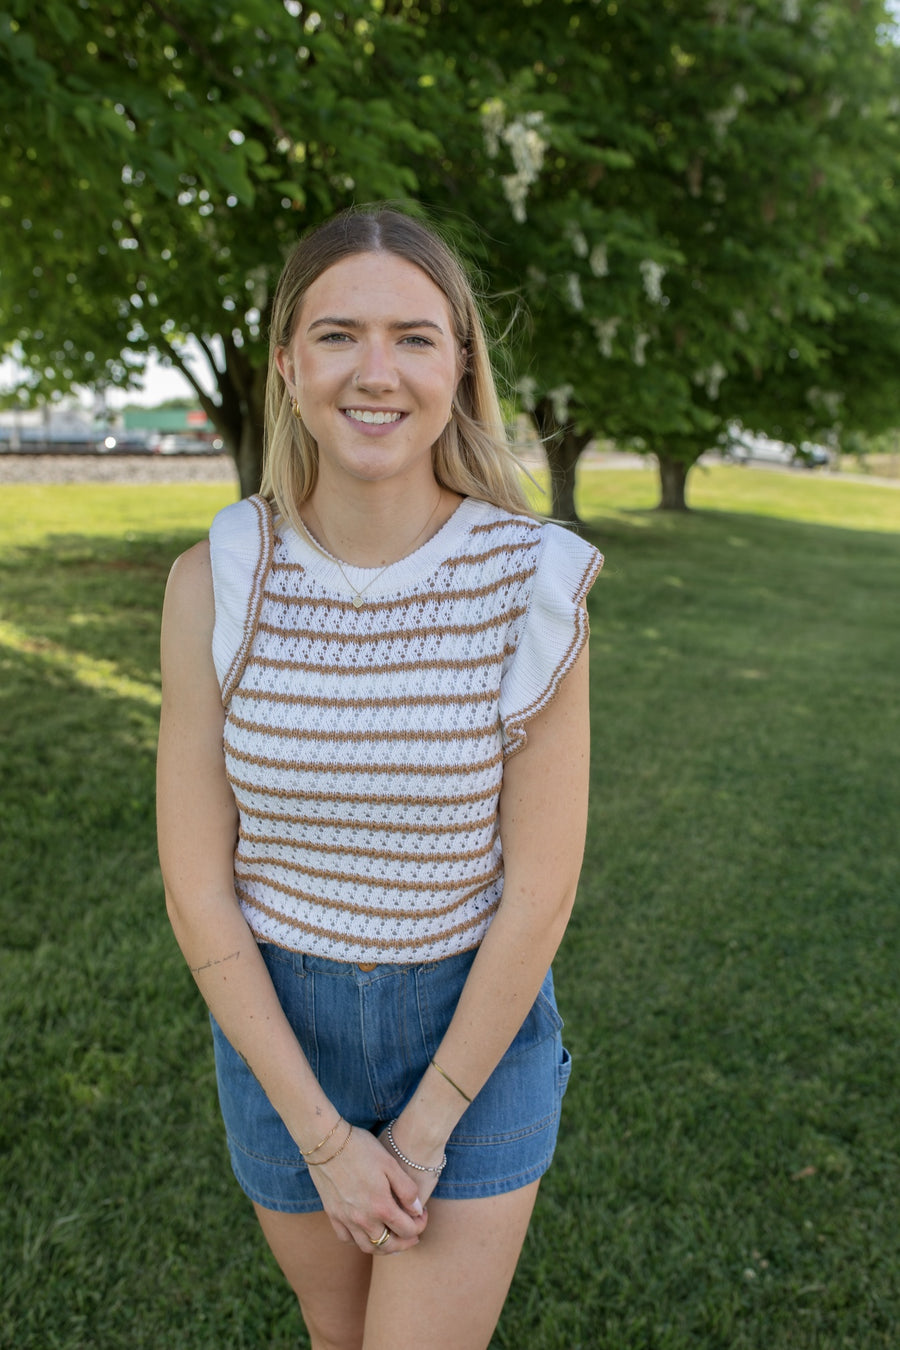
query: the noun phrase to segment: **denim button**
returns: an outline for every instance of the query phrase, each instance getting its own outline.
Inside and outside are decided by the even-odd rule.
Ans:
[[[377,963],[373,962],[374,963],[357,963],[360,971],[365,972],[370,972],[376,968]]]

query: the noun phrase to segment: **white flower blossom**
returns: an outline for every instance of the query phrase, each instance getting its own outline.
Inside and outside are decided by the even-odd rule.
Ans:
[[[570,384],[566,384],[548,391],[548,396],[551,402],[555,421],[562,426],[568,419],[570,400],[575,388]]]
[[[608,359],[612,356],[613,343],[621,321],[618,316],[602,320],[597,318],[591,319],[591,325],[597,338],[599,348],[602,356]]]
[[[723,138],[729,126],[736,118],[741,107],[747,100],[747,91],[742,85],[738,84],[732,88],[730,101],[722,108],[707,114],[707,119],[712,125],[717,136]]]
[[[726,368],[719,362],[715,361],[704,374],[704,388],[707,396],[712,402],[718,398],[721,384],[727,374]]]
[[[542,167],[548,143],[541,135],[539,130],[543,125],[543,113],[533,111],[510,123],[502,132],[502,139],[509,146],[517,172],[523,176],[529,183],[535,181]]]
[[[601,243],[594,246],[590,253],[589,262],[590,269],[594,276],[601,278],[607,276],[609,271],[608,262],[608,255],[606,245]]]
[[[793,24],[799,22],[800,16],[800,7],[799,0],[783,0],[782,11],[785,22]]]
[[[661,284],[666,272],[666,268],[653,260],[647,259],[640,262],[640,270],[646,295],[651,303],[659,304],[663,298]]]
[[[525,203],[527,195],[527,184],[516,174],[501,177],[501,183],[505,194],[510,205],[514,220],[518,223],[524,223],[527,218]]]
[[[582,311],[584,308],[584,302],[581,289],[581,284],[579,276],[575,273],[569,273],[566,277],[566,286],[568,298],[571,307],[577,311]]]
[[[517,390],[519,394],[523,405],[527,411],[533,412],[535,408],[537,399],[537,384],[534,378],[530,376],[521,376],[517,383]]]
[[[824,390],[817,387],[811,387],[806,394],[807,402],[818,411],[824,411],[833,422],[838,420],[841,406],[844,401],[844,394],[836,390]]]
[[[574,252],[577,257],[584,258],[588,256],[589,250],[588,242],[582,230],[575,222],[570,220],[567,224],[565,230],[565,236],[571,244]]]
[[[740,309],[732,311],[731,319],[733,327],[738,331],[745,334],[750,328],[749,320],[744,310]]]
[[[482,126],[485,142],[486,152],[490,158],[495,158],[499,151],[500,138],[505,124],[505,106],[502,100],[494,98],[488,100],[482,105],[481,112]]]
[[[650,340],[650,335],[647,331],[638,330],[635,336],[632,351],[632,357],[633,361],[636,366],[643,367],[646,363],[646,348]]]
[[[544,121],[542,112],[529,112],[505,124],[505,106],[501,99],[489,99],[481,107],[482,126],[487,155],[493,159],[499,152],[501,141],[509,147],[515,170],[514,174],[501,176],[501,186],[510,205],[514,220],[523,224],[527,217],[525,205],[529,189],[539,176],[549,143],[541,133]]]

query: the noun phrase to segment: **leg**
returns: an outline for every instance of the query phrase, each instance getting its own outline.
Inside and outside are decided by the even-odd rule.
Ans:
[[[429,1219],[420,1243],[406,1252],[373,1262],[365,1329],[364,1350],[474,1350],[486,1350],[499,1319],[524,1241],[539,1186],[537,1180],[524,1188],[496,1197],[471,1200],[431,1200],[428,1205]]]
[[[262,1230],[277,1261],[298,1299],[311,1341],[312,1350],[361,1350],[368,1292],[373,1260],[353,1243],[340,1242],[324,1212],[297,1214],[276,1212],[254,1205]]]

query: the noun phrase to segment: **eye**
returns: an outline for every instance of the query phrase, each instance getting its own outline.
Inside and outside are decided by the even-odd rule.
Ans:
[[[421,335],[413,334],[409,334],[402,339],[402,343],[416,347],[431,347],[435,345],[431,340]]]
[[[328,345],[340,345],[351,340],[351,335],[345,332],[334,331],[324,333],[318,338],[319,342]]]

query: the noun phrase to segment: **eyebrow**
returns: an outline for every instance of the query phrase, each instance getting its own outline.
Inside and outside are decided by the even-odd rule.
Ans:
[[[365,326],[360,320],[352,318],[335,316],[326,316],[313,321],[307,329],[308,333],[319,327],[340,327],[358,331]],[[439,324],[430,319],[397,320],[388,325],[394,331],[406,331],[414,329],[427,328],[435,330],[443,335],[444,331]]]

